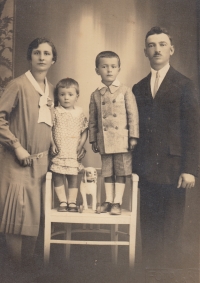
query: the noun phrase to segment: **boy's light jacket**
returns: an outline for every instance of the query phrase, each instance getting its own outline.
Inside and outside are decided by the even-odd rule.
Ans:
[[[136,101],[131,91],[131,89],[126,86],[119,83],[119,81],[115,81],[111,86],[107,87],[103,85],[94,91],[91,96],[89,110],[90,117],[89,118],[89,143],[97,142],[98,147],[101,154],[107,154],[129,152],[129,146],[128,139],[132,137],[133,138],[139,138],[138,117],[138,113]]]

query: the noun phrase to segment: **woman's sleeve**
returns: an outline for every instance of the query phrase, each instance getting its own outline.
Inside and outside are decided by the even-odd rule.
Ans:
[[[0,99],[0,144],[10,147],[14,149],[19,147],[21,145],[18,140],[9,129],[9,119],[12,112],[17,106],[18,104],[18,96],[19,92],[18,87],[15,81],[11,81],[8,86],[7,86]]]

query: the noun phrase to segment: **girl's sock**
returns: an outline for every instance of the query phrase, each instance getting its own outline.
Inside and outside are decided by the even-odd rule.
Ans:
[[[106,202],[108,202],[112,203],[113,201],[114,186],[114,183],[105,183],[106,200]]]
[[[120,205],[122,204],[122,200],[124,192],[125,186],[125,184],[123,183],[115,183],[115,194],[114,203],[120,203]]]
[[[67,200],[65,189],[65,187],[63,184],[62,186],[56,187],[54,188],[58,198],[60,202],[60,206],[66,206]],[[61,203],[62,202],[64,203]]]
[[[78,190],[78,188],[69,188],[68,192],[69,191],[68,203],[70,204],[71,203],[75,203],[76,205]]]

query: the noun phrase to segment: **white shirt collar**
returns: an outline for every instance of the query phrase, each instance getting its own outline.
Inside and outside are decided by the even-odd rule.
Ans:
[[[118,87],[120,86],[120,81],[117,79],[110,85]],[[98,90],[99,90],[105,87],[107,88],[107,86],[102,82],[101,82],[98,88]]]
[[[30,70],[25,73],[25,74],[38,93],[41,95],[49,96],[49,87],[46,76],[45,79],[45,91],[42,90],[38,83],[35,79],[30,71]]]
[[[38,83],[35,79],[30,71],[30,70],[25,73],[25,74],[28,79],[35,89],[41,96],[39,102],[39,112],[38,123],[42,123],[43,122],[49,125],[50,126],[52,126],[52,119],[50,109],[51,108],[47,106],[47,103],[50,98],[49,97],[49,87],[46,76],[45,79],[45,91],[42,90]]]
[[[168,62],[162,69],[158,70],[159,72],[160,77],[164,78],[168,71],[170,67],[170,65]],[[152,68],[151,67],[151,72],[153,76],[156,76],[157,71]]]
[[[106,86],[105,84],[101,82],[100,86],[98,87],[98,91],[99,90],[101,95],[104,95],[108,89],[110,92],[110,93],[114,94],[113,93],[119,88],[120,84],[119,80],[116,79],[110,86]]]

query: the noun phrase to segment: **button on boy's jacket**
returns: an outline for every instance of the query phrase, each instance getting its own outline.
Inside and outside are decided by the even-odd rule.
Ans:
[[[136,101],[131,91],[131,89],[122,84],[116,87],[112,85],[108,88],[98,89],[93,92],[91,96],[90,103],[89,111],[90,115],[89,120],[89,143],[97,142],[98,147],[101,154],[108,154],[117,153],[128,152],[129,148],[128,140],[130,137],[135,138],[139,138],[138,119],[138,112],[137,108]]]

